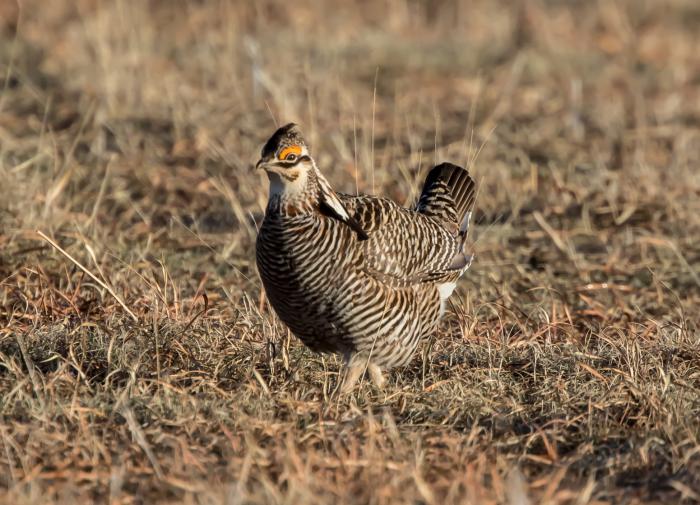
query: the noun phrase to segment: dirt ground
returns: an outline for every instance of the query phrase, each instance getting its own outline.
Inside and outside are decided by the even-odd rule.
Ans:
[[[560,0],[416,0],[282,1],[0,0],[0,501],[10,504],[80,503],[145,504],[349,503],[354,504],[673,504],[700,502],[700,4],[695,0],[564,1]],[[252,168],[268,135],[288,120],[301,124],[322,171],[339,191],[380,194],[411,206],[431,165],[445,159],[468,167],[480,184],[472,244],[477,260],[460,283],[438,331],[406,367],[392,372],[383,391],[364,380],[350,396],[336,395],[341,360],[311,353],[289,334],[266,303],[254,262],[254,242],[267,200],[267,178]]]

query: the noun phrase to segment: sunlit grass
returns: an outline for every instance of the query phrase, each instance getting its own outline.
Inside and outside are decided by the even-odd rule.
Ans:
[[[700,499],[700,169],[700,87],[696,27],[700,12],[694,1],[589,3],[585,2],[293,2],[39,2],[23,1],[18,25],[15,7],[0,3],[0,487],[7,503],[473,503],[675,503]],[[443,159],[467,165],[480,184],[472,238],[477,260],[460,284],[438,333],[424,345],[408,367],[390,373],[386,390],[378,391],[365,379],[349,397],[334,396],[341,360],[308,352],[277,320],[263,296],[254,263],[254,241],[267,199],[266,178],[251,168],[274,126],[289,121],[301,124],[321,169],[340,192],[375,192],[410,206],[430,166]]]

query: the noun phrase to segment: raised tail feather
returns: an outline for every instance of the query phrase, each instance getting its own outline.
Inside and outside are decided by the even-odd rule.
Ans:
[[[422,213],[445,223],[448,227],[461,234],[466,234],[472,209],[476,198],[476,184],[466,169],[446,162],[436,166],[431,170],[426,178],[421,195],[417,204],[417,210]]]

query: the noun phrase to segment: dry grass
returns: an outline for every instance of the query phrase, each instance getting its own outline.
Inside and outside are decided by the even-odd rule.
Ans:
[[[695,0],[580,2],[537,0],[292,2],[20,1],[21,10],[6,0],[0,4],[0,486],[6,503],[426,503],[516,504],[689,503],[700,499],[700,7]],[[468,164],[481,183],[474,245],[478,258],[459,288],[440,331],[406,369],[394,371],[384,392],[365,383],[349,398],[332,397],[340,362],[311,354],[287,334],[264,301],[253,260],[253,245],[266,200],[266,180],[250,168],[276,121],[302,123],[323,170],[339,190],[380,193],[410,204],[432,162],[445,159]],[[41,230],[90,272],[92,278],[35,232]],[[137,316],[135,322],[110,290]]]

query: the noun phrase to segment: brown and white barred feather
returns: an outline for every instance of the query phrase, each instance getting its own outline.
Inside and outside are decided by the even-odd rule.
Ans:
[[[466,170],[451,164],[443,164],[430,171],[415,210],[403,208],[389,200],[370,196],[349,196],[335,193],[315,167],[308,183],[308,201],[304,209],[286,204],[283,196],[271,197],[256,245],[257,264],[269,301],[282,321],[311,349],[320,352],[340,352],[348,358],[359,357],[386,369],[408,363],[420,340],[434,330],[457,280],[470,265],[471,259],[463,250],[469,215],[475,196],[474,183]]]

